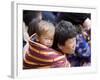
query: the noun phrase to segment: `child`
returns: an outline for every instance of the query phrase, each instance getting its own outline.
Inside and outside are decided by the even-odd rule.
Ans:
[[[71,64],[71,66],[73,66],[77,64],[78,62],[78,61],[77,57],[74,56],[75,54],[76,41],[76,37],[77,33],[76,29],[74,25],[71,24],[73,23],[66,21],[63,20],[59,22],[56,28],[55,32],[54,41],[53,48],[58,51],[65,55],[66,55],[66,56],[68,60]]]
[[[25,69],[40,68],[49,68],[64,67],[69,67],[70,65],[67,60],[65,56],[66,55],[63,55],[60,53],[50,48],[51,47],[53,43],[53,39],[55,31],[55,28],[53,24],[49,22],[42,20],[36,20],[31,23],[32,28],[34,25],[34,28],[35,34],[32,35],[29,40],[29,45],[27,50],[26,50],[23,62],[24,67],[22,68]]]

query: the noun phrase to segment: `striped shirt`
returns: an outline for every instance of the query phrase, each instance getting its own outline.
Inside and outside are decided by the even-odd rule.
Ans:
[[[32,40],[33,39],[35,35],[32,35],[29,40],[29,44],[28,48],[25,52],[24,55],[25,53],[25,55],[23,59],[23,69],[27,69],[38,68],[44,68],[42,67],[46,68],[45,67],[51,68],[64,67],[69,67],[70,65],[68,61],[67,60],[66,56],[54,50],[43,45]]]

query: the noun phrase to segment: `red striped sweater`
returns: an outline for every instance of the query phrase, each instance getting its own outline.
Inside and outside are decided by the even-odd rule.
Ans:
[[[35,36],[35,34],[34,34],[30,37],[29,41],[29,45],[28,48],[25,52],[24,54],[25,54],[24,58],[23,59],[23,69],[27,69],[38,68],[50,68],[65,67],[69,67],[70,65],[66,58],[66,56],[56,51],[41,44],[34,41],[33,39]]]

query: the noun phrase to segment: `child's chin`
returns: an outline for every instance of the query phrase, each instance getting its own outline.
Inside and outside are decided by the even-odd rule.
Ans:
[[[45,46],[50,48],[51,47],[53,46],[44,44]]]
[[[51,45],[47,45],[47,47],[51,48]]]

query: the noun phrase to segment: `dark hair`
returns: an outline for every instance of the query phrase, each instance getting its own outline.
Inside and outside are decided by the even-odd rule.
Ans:
[[[78,34],[82,34],[82,26],[80,25],[74,25]]]
[[[53,48],[56,49],[58,48],[58,43],[60,45],[64,45],[66,40],[70,39],[74,37],[76,37],[77,33],[76,29],[74,25],[72,25],[72,23],[67,21],[61,20],[63,21],[60,21],[56,27],[55,32],[54,41]]]
[[[64,12],[60,12],[62,13],[58,13],[57,20],[56,18],[57,22],[58,22],[62,20],[70,21],[71,23],[75,25],[81,24],[85,23],[84,22],[87,18],[91,19],[91,14],[89,13],[79,13],[67,12],[68,13]]]
[[[23,10],[23,20],[25,23],[25,25],[29,26],[29,24],[33,19],[38,18],[41,13],[42,15],[41,11],[37,11],[27,10]]]
[[[37,28],[39,21],[40,23],[40,19],[33,19],[30,23],[28,28],[28,32],[29,36],[30,36],[35,33],[36,33],[36,26]]]

